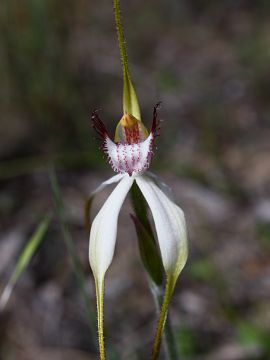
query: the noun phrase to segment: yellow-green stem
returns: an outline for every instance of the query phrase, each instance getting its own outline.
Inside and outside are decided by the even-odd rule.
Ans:
[[[174,282],[173,277],[169,276],[167,279],[164,297],[160,312],[158,323],[156,331],[152,353],[151,360],[157,360],[159,355],[162,337],[166,320],[167,317],[169,304],[170,300],[174,287]]]
[[[114,0],[114,1],[115,21],[117,30],[118,40],[120,50],[120,54],[123,67],[123,71],[128,77],[129,72],[128,67],[128,61],[126,49],[125,45],[125,41],[123,32],[123,28],[121,18],[121,13],[120,9],[119,0]]]
[[[103,280],[101,284],[96,280],[95,279],[96,295],[97,310],[98,330],[98,336],[99,348],[100,360],[106,360],[106,356],[104,340],[104,282]]]
[[[119,0],[114,0],[114,8],[115,20],[118,38],[118,40],[123,71],[123,111],[134,116],[139,120],[141,119],[140,110],[136,93],[132,83],[131,76],[129,71],[127,54],[121,18],[121,13],[120,9]]]

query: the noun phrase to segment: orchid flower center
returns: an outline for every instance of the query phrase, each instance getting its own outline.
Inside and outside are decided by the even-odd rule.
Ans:
[[[114,171],[122,174],[126,173],[130,176],[143,172],[149,168],[155,145],[155,139],[159,134],[159,122],[157,119],[157,110],[159,104],[154,109],[152,127],[149,134],[147,130],[141,121],[129,114],[124,114],[118,124],[116,128],[114,141],[111,140],[105,126],[98,116],[98,112],[96,110],[92,115],[93,126],[102,141],[102,148],[107,158],[107,159]]]
[[[142,122],[137,119],[133,116],[125,113],[119,122],[116,128],[114,141],[117,143],[122,142],[122,143],[133,144],[139,143],[147,138],[149,134],[147,130],[144,126]]]

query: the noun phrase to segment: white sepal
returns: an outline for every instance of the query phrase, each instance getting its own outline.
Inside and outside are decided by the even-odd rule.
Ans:
[[[185,219],[183,211],[172,201],[169,198],[156,184],[152,179],[144,175],[145,176],[137,176],[136,181],[146,200],[152,212],[157,234],[160,249],[164,268],[168,277],[172,276],[175,283],[181,271],[185,265],[188,255],[187,236]]]
[[[103,280],[106,272],[112,260],[114,252],[117,232],[117,225],[119,213],[126,196],[132,185],[134,178],[127,175],[123,177],[123,178],[110,195],[93,221],[90,233],[89,256],[90,265],[94,274],[96,281],[100,284]]]

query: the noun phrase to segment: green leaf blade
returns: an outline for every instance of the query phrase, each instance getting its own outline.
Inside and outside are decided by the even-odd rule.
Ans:
[[[139,247],[140,251],[140,255],[144,266],[147,272],[150,276],[152,281],[158,286],[161,286],[163,282],[163,267],[160,255],[159,256],[158,250],[151,236],[142,224],[137,217],[131,214],[131,217],[134,223],[136,230]]]
[[[23,249],[16,264],[15,268],[11,276],[9,281],[4,290],[0,298],[0,310],[4,309],[6,305],[17,282],[24,271],[29,264],[32,258],[41,244],[44,238],[51,220],[51,216],[46,216],[43,220],[39,225]]]

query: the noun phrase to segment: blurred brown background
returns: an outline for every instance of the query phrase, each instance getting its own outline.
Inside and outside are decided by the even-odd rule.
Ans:
[[[183,359],[228,360],[270,359],[270,126],[270,2],[266,0],[181,0],[122,1],[131,72],[140,102],[145,126],[150,126],[153,106],[161,99],[162,133],[152,167],[173,189],[178,203],[186,213],[189,229],[190,251],[189,261],[180,278],[171,306],[171,314],[178,346]],[[0,292],[7,282],[22,248],[44,214],[54,209],[47,169],[50,163],[55,164],[64,200],[67,220],[87,276],[87,290],[95,308],[93,283],[88,262],[88,235],[83,226],[83,207],[88,194],[102,181],[113,174],[103,159],[90,126],[90,112],[96,108],[102,108],[102,118],[112,133],[122,113],[122,87],[121,70],[113,20],[112,1],[60,0],[0,0],[0,135],[0,180],[1,184],[0,201]],[[0,358],[4,360],[70,360],[96,359],[96,336],[90,333],[80,289],[55,215],[44,241],[13,293],[7,308],[0,315]],[[130,208],[127,202],[121,213],[116,255],[107,277],[105,312],[106,338],[114,347],[109,359],[148,359],[156,321],[153,303],[139,258],[135,234],[129,216]],[[98,197],[94,208],[97,212],[110,190]]]

